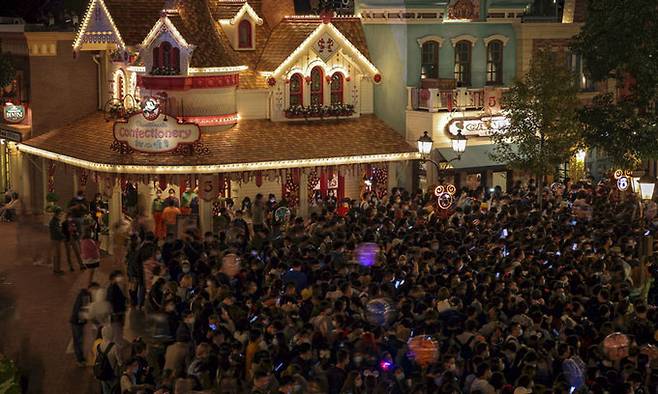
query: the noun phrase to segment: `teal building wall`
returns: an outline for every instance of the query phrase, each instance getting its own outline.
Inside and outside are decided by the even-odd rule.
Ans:
[[[472,49],[471,74],[471,88],[479,88],[485,86],[486,76],[486,49],[483,39],[498,33],[509,38],[503,52],[503,85],[509,85],[516,76],[516,40],[513,22],[487,22],[483,20],[475,22],[439,22],[433,21],[426,24],[363,24],[371,58],[383,75],[383,83],[375,88],[374,102],[376,115],[400,133],[405,134],[405,115],[407,100],[407,86],[418,86],[420,79],[421,48],[416,40],[425,36],[434,35],[442,37],[444,41],[439,51],[439,78],[454,78],[454,50],[450,39],[460,35],[467,34],[477,37],[477,43]],[[446,3],[428,0],[369,0],[365,2],[368,8],[374,7],[383,8],[395,7],[418,8],[446,8]],[[488,2],[481,1],[481,15],[486,15]],[[361,5],[357,3],[357,13]]]

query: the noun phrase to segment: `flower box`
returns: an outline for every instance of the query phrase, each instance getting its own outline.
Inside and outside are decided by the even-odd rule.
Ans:
[[[352,105],[348,105],[338,104],[340,105],[322,106],[310,106],[306,107],[300,106],[292,106],[284,111],[286,118],[293,119],[324,118],[330,118],[349,117],[354,114],[354,108]]]

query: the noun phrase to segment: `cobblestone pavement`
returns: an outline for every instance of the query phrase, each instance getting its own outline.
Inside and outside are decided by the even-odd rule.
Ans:
[[[50,266],[34,264],[40,259],[47,260],[48,246],[47,227],[39,224],[30,225],[10,223],[0,223],[0,352],[15,360],[28,379],[28,393],[61,394],[74,393],[95,394],[100,391],[90,369],[77,367],[73,354],[67,354],[66,349],[70,339],[70,327],[68,323],[74,299],[80,288],[86,285],[87,274],[79,271],[67,272],[62,276],[54,276]],[[105,259],[101,266],[101,273],[97,273],[94,280],[107,283],[107,273],[113,269],[111,259]],[[62,263],[63,270],[67,264]]]

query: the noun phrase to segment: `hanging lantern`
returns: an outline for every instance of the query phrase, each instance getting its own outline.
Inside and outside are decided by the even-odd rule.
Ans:
[[[603,341],[603,345],[606,356],[611,360],[615,361],[623,359],[629,355],[629,349],[630,341],[628,337],[624,334],[619,332],[615,332],[607,336]]]

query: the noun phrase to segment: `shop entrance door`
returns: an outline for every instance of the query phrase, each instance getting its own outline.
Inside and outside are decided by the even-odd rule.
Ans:
[[[493,176],[492,187],[500,186],[500,189],[501,187],[503,193],[507,193],[507,173],[506,171],[502,171],[500,172],[493,172]]]

